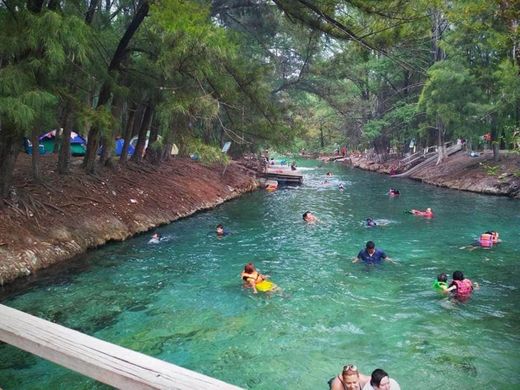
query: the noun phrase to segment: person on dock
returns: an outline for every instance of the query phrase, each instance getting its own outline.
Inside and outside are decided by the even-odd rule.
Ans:
[[[308,223],[312,223],[311,224],[315,223],[319,221],[317,217],[311,212],[309,211],[305,211],[307,212],[303,213],[303,220]]]
[[[366,247],[359,252],[356,258],[354,258],[352,262],[355,263],[362,261],[363,263],[368,265],[373,264],[381,264],[384,260],[392,263],[396,263],[388,257],[385,252],[381,250],[376,248],[373,241],[369,241],[366,243]]]
[[[371,375],[370,382],[366,384],[363,388],[363,390],[400,390],[400,385],[394,379],[389,377],[388,373],[387,373],[382,369],[378,368],[373,371]]]
[[[356,366],[352,364],[348,364],[343,367],[342,373],[333,378],[329,382],[330,390],[360,390],[370,381],[370,377],[366,375],[361,374]]]
[[[264,275],[257,271],[256,268],[252,262],[246,264],[241,274],[241,277],[244,282],[244,287],[253,289],[253,293],[256,294],[258,291],[263,292],[267,292],[276,290],[277,288],[276,284],[268,280],[269,276],[268,275]]]

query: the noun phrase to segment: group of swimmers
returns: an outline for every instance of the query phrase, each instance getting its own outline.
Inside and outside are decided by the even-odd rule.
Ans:
[[[437,276],[437,280],[433,283],[433,288],[440,293],[445,294],[451,294],[455,298],[460,301],[466,301],[471,295],[474,289],[478,289],[479,287],[478,283],[474,283],[469,279],[464,277],[463,271],[455,271],[452,276],[452,281],[448,286],[448,277],[446,273],[442,273]]]
[[[400,385],[383,370],[379,368],[375,369],[370,376],[361,374],[356,366],[352,364],[344,365],[342,373],[329,380],[330,390],[400,390]]]

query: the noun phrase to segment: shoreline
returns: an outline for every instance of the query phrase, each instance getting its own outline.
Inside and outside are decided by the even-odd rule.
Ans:
[[[420,169],[406,178],[418,181],[423,183],[440,187],[489,195],[504,196],[514,199],[520,199],[520,156],[516,154],[502,154],[499,162],[493,161],[493,153],[483,153],[478,157],[471,157],[463,153],[454,154],[438,165],[433,164]],[[371,161],[363,157],[351,157],[350,162],[353,167],[364,170],[390,175],[392,166],[396,165],[397,159],[382,164]]]
[[[121,241],[154,228],[214,207],[255,190],[258,186],[253,172],[235,162],[230,164],[222,176],[223,167],[207,167],[187,159],[176,159],[163,163],[160,167],[131,165],[123,170],[103,169],[95,176],[87,176],[76,165],[70,175],[60,176],[52,170],[55,166],[52,157],[44,163],[48,165],[44,186],[30,182],[30,162],[22,161],[15,178],[15,194],[8,200],[9,205],[0,210],[0,287],[59,263],[65,263],[73,258],[110,241]]]

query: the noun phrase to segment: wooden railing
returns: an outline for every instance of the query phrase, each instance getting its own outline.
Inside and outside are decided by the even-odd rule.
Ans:
[[[197,390],[201,389],[236,390],[241,388],[221,381],[128,349],[95,338],[62,326],[0,304],[0,340],[116,388],[137,390],[144,389]]]

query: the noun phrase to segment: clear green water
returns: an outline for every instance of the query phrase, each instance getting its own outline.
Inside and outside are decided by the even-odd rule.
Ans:
[[[509,199],[452,191],[346,168],[327,166],[305,171],[305,185],[269,193],[260,191],[159,229],[167,239],[158,245],[147,245],[149,234],[120,243],[113,243],[85,255],[69,268],[40,274],[40,279],[3,295],[4,304],[121,345],[249,389],[327,389],[326,381],[351,361],[367,373],[380,366],[399,381],[403,389],[487,388],[492,389],[520,388],[520,312],[519,307],[520,203]],[[13,389],[91,389],[105,386],[4,344],[0,348],[0,388]],[[436,295],[430,288],[436,274],[443,271],[450,274],[458,269],[482,286],[467,304],[454,305]],[[270,297],[242,289],[239,274],[247,261],[253,261],[285,291]],[[369,269],[350,261],[369,238],[399,262]],[[493,250],[459,250],[488,228],[499,231],[504,242]],[[403,213],[406,209],[432,207],[437,217],[429,221]],[[334,179],[346,182],[346,191],[320,185],[327,170],[334,171]],[[309,208],[322,220],[318,225],[305,226],[300,215]],[[387,227],[365,228],[362,221],[368,216],[389,221]],[[220,221],[234,234],[219,240],[211,232]],[[403,195],[392,199],[384,194],[390,186],[397,186]]]

